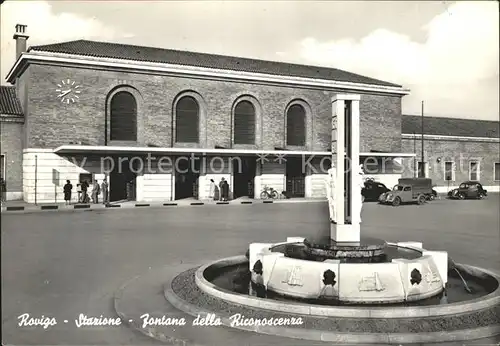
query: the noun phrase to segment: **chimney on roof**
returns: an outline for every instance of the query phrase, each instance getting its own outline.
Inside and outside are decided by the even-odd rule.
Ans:
[[[16,60],[20,57],[22,53],[26,52],[27,46],[27,41],[29,37],[26,33],[26,31],[27,25],[20,24],[16,24],[15,29],[16,31],[13,37],[16,41]]]

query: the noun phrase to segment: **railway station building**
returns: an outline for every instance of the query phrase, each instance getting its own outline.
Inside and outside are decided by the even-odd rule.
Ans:
[[[410,92],[402,86],[336,69],[138,46],[82,40],[27,47],[26,25],[17,25],[15,34],[17,58],[6,78],[11,85],[0,87],[0,119],[2,142],[2,173],[7,183],[7,199],[22,199],[28,203],[63,201],[62,187],[68,179],[74,185],[85,180],[102,182],[106,177],[110,185],[110,200],[163,201],[187,198],[208,199],[211,178],[218,184],[222,177],[229,182],[231,198],[258,198],[264,187],[271,187],[292,197],[325,198],[324,181],[331,157],[332,100],[339,94],[359,94],[360,138],[361,163],[365,164],[365,174],[389,186],[394,185],[400,177],[413,176],[417,165],[442,188],[451,182],[433,170],[436,165],[453,173],[453,185],[463,178],[450,163],[460,150],[481,155],[480,164],[470,166],[485,185],[497,190],[500,171],[498,155],[499,136],[498,122],[475,121],[472,131],[466,120],[435,118],[425,134],[425,162],[418,164],[420,135],[418,117],[401,115],[401,99]]]

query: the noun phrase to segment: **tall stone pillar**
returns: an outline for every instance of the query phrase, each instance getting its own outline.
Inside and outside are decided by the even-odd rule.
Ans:
[[[330,236],[335,242],[356,243],[360,242],[360,232],[361,190],[359,180],[359,145],[360,141],[359,136],[359,107],[360,95],[346,94],[337,94],[332,100],[332,164],[336,167],[335,198],[334,200],[337,218],[336,223],[331,224]]]

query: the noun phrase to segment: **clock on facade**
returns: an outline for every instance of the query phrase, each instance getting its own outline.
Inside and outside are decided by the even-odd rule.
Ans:
[[[56,93],[57,91],[57,97],[60,98],[61,102],[69,104],[69,103],[73,103],[78,101],[80,92],[80,85],[76,84],[76,82],[69,79],[60,81],[62,82],[57,85]]]

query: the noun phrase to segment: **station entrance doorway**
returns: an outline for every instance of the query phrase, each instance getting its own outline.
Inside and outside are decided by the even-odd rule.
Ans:
[[[254,184],[256,173],[256,166],[257,162],[255,157],[244,156],[244,157],[233,158],[232,162],[233,182],[233,198],[245,197],[254,198]]]
[[[109,194],[110,202],[123,201],[123,200],[134,201],[136,200],[136,187],[137,167],[132,164],[129,160],[120,159],[117,157],[113,158],[114,162],[113,170],[109,174]]]
[[[288,197],[305,197],[305,175],[306,177],[305,169],[302,164],[301,158],[289,157],[291,158],[287,158],[286,165],[286,193]]]
[[[200,159],[194,159],[191,157],[188,159],[184,157],[178,157],[174,159],[175,165],[174,164],[175,174],[175,198],[176,200],[188,198],[193,198],[198,199],[198,191],[200,171]]]

